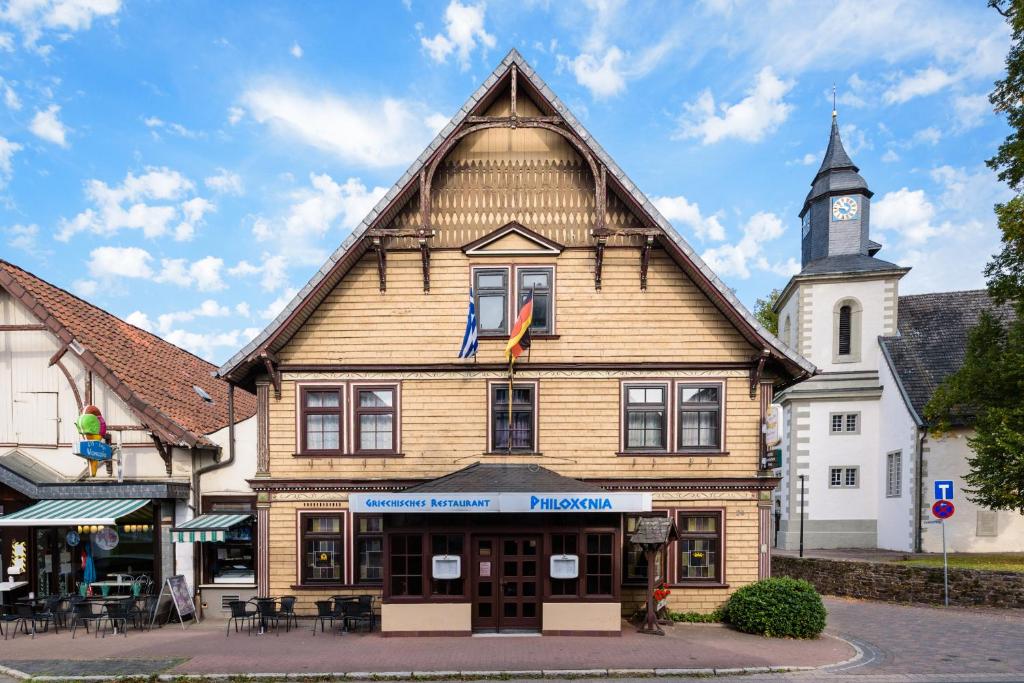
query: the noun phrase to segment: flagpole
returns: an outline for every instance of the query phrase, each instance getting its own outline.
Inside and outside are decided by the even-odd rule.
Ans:
[[[509,378],[508,401],[509,405],[508,418],[508,434],[507,443],[508,453],[511,454],[512,448],[512,441],[513,391],[514,361],[514,356],[510,356],[509,363]]]

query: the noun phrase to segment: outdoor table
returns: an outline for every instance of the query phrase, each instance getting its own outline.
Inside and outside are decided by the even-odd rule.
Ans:
[[[109,588],[119,589],[124,588],[130,589],[134,582],[127,581],[109,580],[107,581],[96,581],[89,584],[92,587],[97,587],[101,588],[105,586]],[[112,596],[104,596],[108,598]]]
[[[261,611],[259,615],[260,619],[260,624],[257,632],[259,636],[266,633],[267,625],[265,617]],[[259,605],[262,603],[271,603],[276,607],[278,598],[266,597],[264,598],[256,598],[255,601],[257,604],[257,609],[259,612]]]
[[[20,588],[28,585],[28,581],[8,581],[0,582],[0,613],[3,613],[4,595],[6,592]]]

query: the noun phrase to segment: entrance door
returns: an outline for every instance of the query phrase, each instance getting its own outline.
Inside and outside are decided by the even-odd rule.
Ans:
[[[540,577],[539,536],[511,536],[473,537],[473,628],[479,630],[535,630],[540,628]]]

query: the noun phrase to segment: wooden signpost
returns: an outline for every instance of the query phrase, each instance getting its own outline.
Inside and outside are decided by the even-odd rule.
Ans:
[[[165,579],[155,605],[151,621],[151,627],[155,623],[163,597],[166,593],[170,599],[183,630],[186,628],[184,618],[190,614],[196,622],[200,621],[193,599],[184,576],[179,574]],[[170,610],[165,623],[169,623],[171,618]]]

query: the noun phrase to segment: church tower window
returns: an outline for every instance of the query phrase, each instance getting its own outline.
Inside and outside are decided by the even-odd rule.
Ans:
[[[862,307],[859,301],[853,298],[844,298],[836,303],[833,312],[833,363],[846,363],[859,362],[861,358],[861,321]]]
[[[845,305],[840,307],[839,316],[839,332],[838,351],[839,355],[849,355],[851,351],[851,325],[852,309],[850,305]]]

